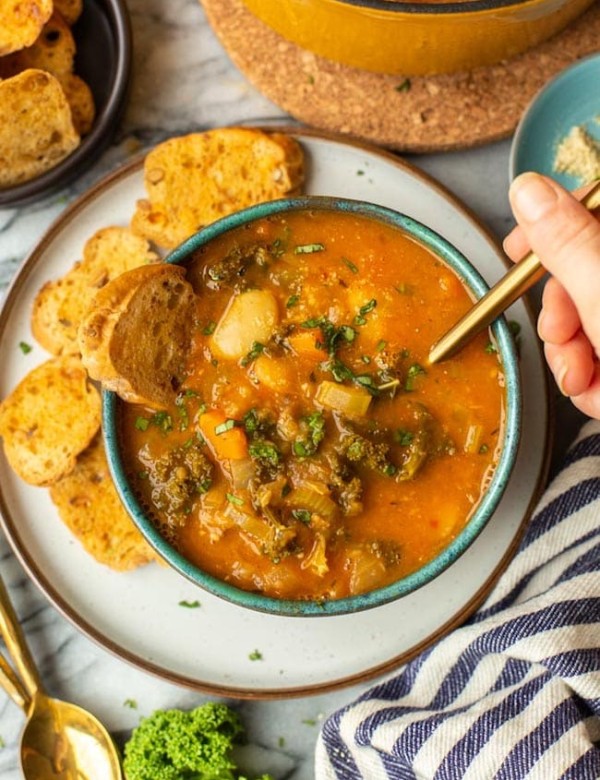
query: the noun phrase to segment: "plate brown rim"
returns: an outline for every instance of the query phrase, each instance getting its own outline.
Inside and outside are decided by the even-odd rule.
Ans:
[[[9,511],[0,484],[0,525],[13,552],[30,578],[52,605],[76,628],[95,643],[116,657],[164,681],[206,694],[250,700],[279,700],[317,695],[364,683],[396,670],[465,622],[485,599],[508,565],[518,547],[531,514],[544,488],[550,468],[553,436],[552,396],[549,392],[549,376],[544,371],[544,390],[548,406],[548,418],[543,446],[544,458],[533,493],[513,540],[493,571],[472,597],[444,623],[424,639],[409,649],[380,664],[329,682],[277,689],[263,688],[250,689],[204,682],[165,669],[123,648],[100,632],[69,604],[47,579],[41,569],[28,553]],[[78,214],[106,190],[142,167],[145,155],[150,150],[145,150],[142,154],[105,176],[68,206],[49,227],[26,259],[8,287],[0,314],[0,337],[4,331],[21,289],[47,247]],[[244,123],[245,128],[252,126],[266,131],[288,133],[299,138],[310,137],[356,147],[371,155],[381,157],[420,179],[459,209],[491,243],[499,249],[498,241],[473,211],[436,179],[394,154],[365,142],[321,131],[287,124],[251,125]],[[530,303],[526,301],[527,314],[533,326],[534,320]],[[536,348],[541,356],[541,346],[536,341]]]

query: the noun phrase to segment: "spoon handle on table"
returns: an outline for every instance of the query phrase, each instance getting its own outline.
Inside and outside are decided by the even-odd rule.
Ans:
[[[10,697],[22,710],[27,711],[30,705],[31,700],[11,667],[6,660],[3,655],[0,655],[0,685]]]
[[[529,252],[520,261],[516,262],[504,276],[445,334],[433,345],[428,356],[429,362],[433,364],[453,355],[511,305],[538,281],[543,277],[545,271],[538,257],[533,252]],[[600,181],[598,181],[580,201],[590,211],[600,208]]]
[[[9,655],[14,664],[19,677],[28,696],[32,699],[38,691],[42,691],[42,685],[36,668],[26,643],[25,637],[9,598],[4,582],[0,579],[0,634],[4,640]]]

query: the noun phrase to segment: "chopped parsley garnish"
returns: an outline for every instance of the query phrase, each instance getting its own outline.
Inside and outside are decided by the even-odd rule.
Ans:
[[[383,351],[386,347],[388,342],[382,339],[377,343],[376,348],[375,348],[377,352]]]
[[[133,709],[137,709],[138,706],[136,701],[133,699],[127,699],[123,702],[123,706],[126,707]]]
[[[142,431],[146,431],[150,424],[150,420],[144,417],[138,416],[135,421],[135,429]]]
[[[29,344],[23,341],[19,342],[19,344],[20,349],[23,354],[27,354],[32,351],[33,347]]]
[[[311,726],[315,726],[317,725],[317,721],[316,720],[311,718],[306,718],[308,719],[303,719],[301,722],[305,725]]]
[[[137,416],[134,424],[136,429],[142,431],[147,431],[150,425],[153,425],[160,428],[165,434],[170,432],[173,428],[173,421],[171,415],[163,410],[155,413],[152,417],[148,418],[141,416]]]
[[[185,608],[189,608],[191,609],[198,608],[201,606],[201,602],[198,600],[190,601],[186,600],[182,600],[178,602],[178,605]]]
[[[294,518],[299,521],[306,525],[310,525],[311,519],[311,512],[305,509],[294,509],[291,513]]]
[[[235,419],[229,418],[226,421],[220,424],[215,427],[215,435],[221,435],[225,433],[235,427],[237,423]]]
[[[361,358],[362,362],[367,365],[371,363],[371,359],[370,357],[366,355],[362,355]]]
[[[349,269],[352,273],[357,274],[359,271],[358,267],[351,261],[347,258],[343,257],[342,261]]]
[[[339,326],[334,325],[326,316],[311,318],[301,323],[301,327],[307,329],[320,328],[322,336],[316,343],[317,347],[324,350],[333,356],[340,342],[352,343],[355,339],[358,333],[349,325],[343,324]]]
[[[299,245],[295,247],[294,252],[296,254],[309,254],[319,252],[325,249],[324,245],[321,243],[310,243],[312,244]]]
[[[298,294],[292,294],[288,299],[286,303],[286,308],[291,308],[297,305],[300,299],[300,295]]]
[[[364,315],[372,311],[377,305],[376,299],[370,299],[367,303],[360,307],[359,314]]]
[[[305,433],[303,437],[296,440],[293,444],[292,448],[295,455],[300,458],[305,458],[310,457],[316,453],[321,442],[324,438],[325,434],[325,420],[322,412],[318,411],[301,418],[301,425]]]
[[[226,493],[226,499],[232,504],[236,506],[242,506],[244,503],[243,499],[240,498],[231,493]]]
[[[487,453],[489,450],[489,446],[486,444],[482,444],[479,449],[479,454],[487,454]]]
[[[170,414],[164,411],[160,411],[155,413],[151,419],[150,422],[158,427],[165,433],[171,431],[173,427],[173,423],[172,418]]]
[[[360,326],[365,325],[367,321],[365,315],[371,312],[377,305],[376,299],[370,299],[367,303],[360,307],[359,312],[354,318],[353,323]]]
[[[497,352],[497,348],[495,344],[491,341],[489,342],[488,342],[484,349],[484,351],[488,354],[492,354]]]
[[[202,332],[203,334],[207,336],[212,335],[214,332],[216,328],[216,322],[211,320],[207,324],[207,325],[203,327]]]
[[[411,83],[410,79],[406,78],[399,84],[394,87],[395,91],[400,92],[406,92],[410,91],[411,87]]]
[[[246,366],[250,363],[254,361],[258,356],[264,352],[265,347],[262,343],[254,341],[252,345],[251,349],[245,357],[241,361],[241,366]]]
[[[413,440],[414,434],[408,430],[402,429],[398,429],[394,432],[393,437],[395,442],[402,446],[409,446]]]
[[[425,369],[419,364],[415,363],[409,367],[405,384],[405,391],[412,391],[414,388],[414,381],[417,376],[426,374]]]
[[[257,649],[256,649],[251,652],[250,652],[248,656],[249,660],[253,661],[262,660],[263,656],[261,652]]]

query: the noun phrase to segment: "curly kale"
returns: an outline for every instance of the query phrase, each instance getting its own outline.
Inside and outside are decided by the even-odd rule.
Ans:
[[[224,704],[208,702],[189,712],[179,710],[158,710],[148,717],[142,719],[124,748],[124,769],[127,780],[243,780],[232,757],[232,748],[244,737],[244,729],[237,713]],[[273,780],[267,774],[256,780]]]

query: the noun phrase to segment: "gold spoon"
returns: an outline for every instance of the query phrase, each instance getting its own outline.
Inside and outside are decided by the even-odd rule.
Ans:
[[[0,632],[17,671],[18,677],[4,657],[0,655],[0,684],[17,705],[27,714],[27,720],[21,739],[21,764],[25,780],[124,780],[116,748],[108,732],[94,716],[76,705],[48,697],[44,691],[17,618],[11,604],[4,584],[0,577]]]
[[[503,278],[482,297],[455,325],[434,344],[429,353],[428,359],[431,364],[436,363],[453,355],[511,305],[546,273],[537,255],[530,251],[520,261],[516,262]],[[590,211],[600,208],[600,181],[598,181],[580,201]]]

